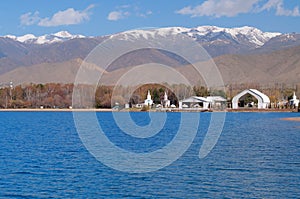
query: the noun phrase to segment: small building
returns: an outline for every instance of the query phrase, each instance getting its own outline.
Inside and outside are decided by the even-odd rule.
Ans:
[[[179,101],[179,109],[187,108],[191,108],[200,107],[204,109],[208,109],[209,107],[210,101],[207,99],[203,97],[193,96],[190,97]]]
[[[152,98],[151,100],[151,95],[149,90],[148,89],[147,97],[145,101],[144,100],[144,105],[147,106],[152,106],[153,102]]]
[[[257,106],[258,109],[264,109],[268,108],[270,104],[270,100],[268,96],[259,91],[255,89],[247,89],[236,95],[232,100],[232,108],[234,109],[238,109],[239,107],[239,102],[240,98],[241,98],[246,95],[249,94],[255,97],[257,100],[258,101]]]
[[[297,99],[297,97],[294,91],[293,97],[290,101],[290,105],[297,107],[295,108],[299,107],[299,99]]]
[[[164,94],[164,97],[162,101],[161,102],[162,106],[165,108],[171,107],[170,106],[170,99],[169,101],[166,91]]]
[[[176,105],[173,104],[169,107],[173,108],[176,108]]]
[[[179,109],[195,108],[212,109],[217,109],[222,110],[226,109],[227,105],[227,100],[224,98],[220,96],[212,96],[204,97],[192,96],[183,100],[179,101]]]
[[[227,108],[227,100],[224,98],[220,96],[209,96],[207,97],[206,97],[209,102],[210,100],[210,108],[214,109],[223,110]]]

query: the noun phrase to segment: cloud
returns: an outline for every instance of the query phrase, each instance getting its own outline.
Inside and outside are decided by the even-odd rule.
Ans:
[[[148,10],[147,12],[143,13],[138,13],[136,14],[137,16],[146,18],[147,16],[152,15],[152,11]]]
[[[117,11],[113,11],[109,13],[107,19],[112,21],[116,21],[127,17],[131,14],[129,12]]]
[[[292,9],[294,10],[291,10],[284,8],[283,4],[284,4],[283,0],[270,0],[265,4],[264,4],[260,10],[261,11],[267,10],[268,11],[272,9],[275,9],[276,11],[276,15],[279,16],[292,16],[297,17],[295,16],[300,16],[299,7],[297,6]]]
[[[85,10],[81,11],[75,10],[72,8],[67,9],[63,11],[60,11],[54,14],[50,19],[48,18],[41,19],[38,25],[48,27],[53,26],[70,25],[79,24],[85,21],[89,20],[90,12],[88,11],[94,7],[94,5],[89,5]]]
[[[85,21],[88,21],[91,14],[90,11],[94,6],[95,5],[91,5],[82,11],[76,10],[73,8],[69,8],[65,10],[61,11],[59,11],[49,18],[50,17],[43,18],[39,17],[39,13],[37,12],[36,11],[33,15],[31,12],[21,15],[20,20],[21,25],[25,25],[27,26],[36,24],[40,26],[47,27],[57,26],[66,25],[72,25],[79,24]]]
[[[113,21],[118,21],[118,20],[127,18],[130,16],[141,17],[145,18],[150,15],[152,15],[152,11],[150,10],[143,10],[141,11],[140,7],[131,5],[120,5],[122,6],[117,6],[114,11],[112,11],[108,14],[107,19]]]
[[[26,13],[20,16],[20,24],[24,26],[28,26],[32,25],[36,23],[40,20],[39,13],[40,12],[35,12],[33,15],[31,12],[27,12],[29,13]]]
[[[217,17],[215,18],[222,17],[234,17],[240,14],[244,13],[248,13],[261,12],[266,10],[268,11],[272,9],[276,9],[276,15],[281,16],[300,16],[299,9],[297,6],[293,10],[285,9],[283,5],[284,4],[283,0],[268,0],[263,6],[258,5],[263,1],[261,0],[246,0],[248,1],[242,0],[206,0],[201,4],[194,7],[188,6],[176,11],[177,14],[187,15],[191,15],[191,17],[208,16]]]
[[[259,1],[260,0],[246,0],[248,1],[242,0],[206,0],[206,1],[199,5],[195,7],[190,7],[192,6],[185,7],[180,10],[176,11],[176,13],[184,15],[191,15],[192,17],[205,16],[222,17],[224,16],[229,17],[233,17],[237,15],[242,13],[246,13],[250,12]]]

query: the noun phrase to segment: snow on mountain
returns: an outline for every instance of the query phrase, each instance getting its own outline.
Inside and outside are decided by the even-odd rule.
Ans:
[[[57,37],[64,38],[72,38],[73,36],[73,35],[66,31],[62,31],[58,32],[54,34],[53,35]]]
[[[261,46],[265,44],[265,42],[269,41],[272,38],[281,35],[281,33],[263,32],[260,30],[256,28],[245,26],[240,28],[226,29],[225,31],[229,33],[235,37],[238,37],[238,35],[243,35],[247,37],[251,43],[258,45],[256,46]]]
[[[123,32],[109,36],[112,38],[116,37],[119,39],[127,40],[132,39],[138,39],[140,38],[147,39],[159,37],[168,37],[166,36],[181,34],[190,30],[190,29],[182,27],[170,27],[166,28],[148,29],[143,29],[131,30]]]
[[[32,34],[27,34],[23,36],[19,36],[19,37],[12,35],[7,35],[3,37],[8,38],[24,43],[31,44],[49,44],[59,42],[61,42],[76,38],[85,38],[85,36],[81,35],[73,35],[66,31],[62,31],[54,34],[48,34],[40,36],[36,36]]]
[[[281,35],[281,33],[262,32],[262,31],[256,28],[247,26],[236,28],[222,28],[214,26],[199,26],[201,27],[191,28],[186,34],[190,36],[199,40],[205,39],[205,40],[209,41],[213,41],[218,38],[222,36],[225,37],[230,38],[240,43],[248,42],[256,47],[259,47],[263,45],[272,38]]]
[[[132,38],[132,39],[141,38],[148,39],[149,37],[153,38],[157,36],[166,37],[171,36],[169,35],[183,34],[187,35],[200,42],[208,42],[215,43],[217,40],[219,44],[220,43],[228,44],[229,40],[235,41],[235,42],[251,46],[255,48],[263,46],[264,44],[272,38],[281,35],[281,33],[271,32],[263,32],[257,28],[251,27],[246,26],[237,28],[223,28],[215,26],[199,26],[201,27],[192,28],[176,27],[164,28],[141,30],[134,30],[123,33],[112,35],[112,37],[117,36],[126,40]]]
[[[26,35],[18,37],[16,39],[21,42],[31,41],[31,40],[35,39],[35,36],[32,34],[26,34]]]
[[[122,33],[111,35],[112,38],[117,36],[124,39],[132,39],[143,38],[145,39],[154,38],[158,36],[163,37],[167,37],[171,35],[184,34],[189,36],[197,41],[205,43],[215,43],[217,40],[219,44],[228,44],[230,40],[241,44],[256,48],[263,46],[267,42],[271,39],[282,34],[281,33],[263,32],[256,28],[247,26],[236,28],[223,28],[215,26],[200,26],[195,28],[175,27],[159,28],[155,29],[137,30],[133,30]],[[76,38],[86,38],[82,35],[73,35],[66,31],[62,31],[54,34],[45,35],[37,37],[31,34],[26,35],[18,37],[11,35],[3,36],[20,42],[32,44],[49,44],[58,42],[62,42],[68,40]]]

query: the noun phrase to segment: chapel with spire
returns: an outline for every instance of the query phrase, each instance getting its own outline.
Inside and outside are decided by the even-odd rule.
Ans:
[[[164,97],[161,103],[164,108],[166,108],[170,107],[170,99],[169,101],[168,96],[166,92],[164,93]]]
[[[148,90],[147,97],[145,101],[144,100],[144,105],[147,106],[152,106],[153,102],[152,98],[151,97],[150,90]]]

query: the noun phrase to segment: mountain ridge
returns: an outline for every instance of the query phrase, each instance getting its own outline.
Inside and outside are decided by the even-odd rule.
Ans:
[[[261,85],[268,85],[278,83],[292,84],[299,83],[300,75],[300,46],[296,46],[284,50],[280,50],[269,53],[246,55],[222,55],[213,59],[221,74],[225,85],[234,84],[238,84],[257,83]],[[77,59],[73,59],[66,62],[50,63],[46,63],[35,65],[28,67],[21,67],[0,76],[1,81],[9,82],[13,80],[15,84],[38,83],[73,83],[78,70],[81,64],[85,61],[79,58]],[[101,83],[111,85],[117,82],[119,78],[130,70],[134,66],[128,66],[109,71],[103,70],[103,75]],[[186,65],[173,68],[178,71],[189,79],[192,83],[200,83],[198,77],[192,65]],[[88,63],[84,63],[97,68],[101,70],[101,67]]]
[[[47,81],[47,75],[53,75],[60,78],[52,78],[53,82],[64,76],[59,73],[71,76],[65,79],[71,80],[75,74],[74,71],[79,68],[78,60],[84,60],[95,47],[105,40],[117,36],[124,39],[135,39],[139,37],[146,39],[158,37],[164,38],[174,34],[185,34],[197,41],[212,57],[223,72],[227,83],[234,82],[256,81],[263,82],[289,81],[289,76],[292,81],[299,81],[300,67],[300,34],[294,33],[283,34],[279,33],[263,32],[256,28],[247,26],[236,28],[222,28],[214,26],[200,26],[195,28],[173,27],[144,30],[133,30],[122,33],[118,33],[111,35],[91,37],[73,35],[65,31],[38,37],[30,35],[20,39],[11,35],[0,37],[0,77],[1,81],[10,81],[15,78],[14,82],[25,82],[26,74],[37,73],[33,75],[39,81]],[[129,54],[122,59],[115,61],[107,70],[107,77],[113,79],[131,67],[145,63],[158,63],[174,67],[182,67],[178,70],[186,70],[185,63],[178,59],[172,54],[153,49],[148,50],[140,50]],[[41,43],[47,39],[48,43]],[[46,74],[42,71],[48,71]]]
[[[86,38],[86,36],[80,35],[78,34],[74,35],[70,33],[67,31],[58,31],[60,32],[50,34],[46,34],[41,36],[36,36],[33,34],[26,34],[22,36],[9,35],[1,36],[4,38],[9,38],[16,41],[23,43],[30,44],[40,44],[38,45],[46,44],[50,44],[58,42],[63,42],[71,39],[78,38]]]
[[[226,33],[235,38],[239,35],[243,35],[247,37],[251,38],[250,42],[258,46],[262,46],[265,42],[274,37],[281,35],[283,33],[273,32],[264,32],[254,27],[247,26],[232,28],[226,28],[214,26],[199,26],[194,28],[178,27],[170,27],[151,29],[146,29],[141,31],[155,32],[160,35],[169,34],[185,34],[195,39],[198,39],[202,37],[214,37],[215,34]],[[56,33],[47,34],[39,36],[35,36],[34,34],[27,34],[20,36],[10,35],[0,36],[4,38],[9,38],[22,43],[33,44],[40,44],[38,45],[46,44],[50,44],[58,42],[63,42],[71,39],[78,38],[92,38],[96,36],[86,36],[78,34],[73,35],[67,31],[60,31]],[[127,32],[139,32],[142,30],[133,30],[131,31],[124,31]],[[111,36],[119,34],[117,33],[111,34]]]

